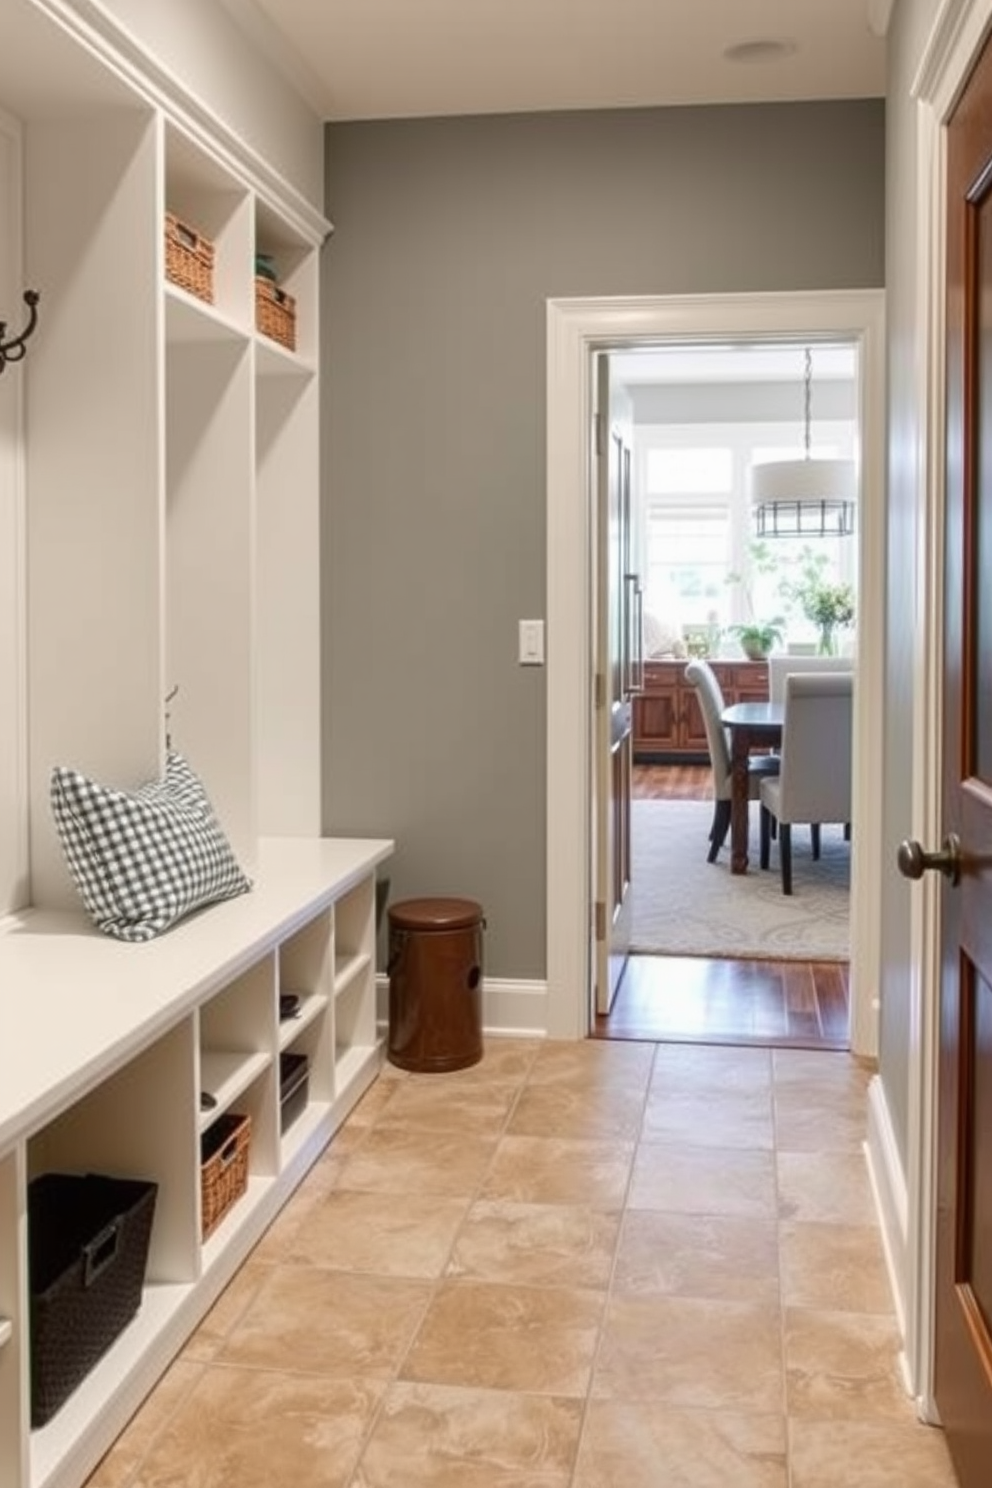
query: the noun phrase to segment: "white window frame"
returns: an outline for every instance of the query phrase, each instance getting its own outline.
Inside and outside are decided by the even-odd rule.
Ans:
[[[794,450],[801,457],[804,439],[802,426],[792,419],[773,422],[763,421],[732,423],[640,424],[635,426],[634,484],[636,551],[641,571],[646,577],[648,565],[648,513],[651,508],[669,506],[683,508],[696,503],[728,505],[730,526],[728,572],[748,573],[749,547],[754,535],[747,478],[754,450]],[[731,450],[732,478],[730,495],[650,494],[647,473],[650,453],[659,449],[688,449],[715,446]],[[852,460],[857,458],[858,433],[856,420],[811,420],[811,453],[829,452],[832,457]],[[857,589],[857,539],[851,538],[840,545],[839,579]],[[743,586],[731,584],[725,623],[738,624],[755,617],[749,616]],[[814,628],[800,626],[795,639],[806,639],[814,635]]]

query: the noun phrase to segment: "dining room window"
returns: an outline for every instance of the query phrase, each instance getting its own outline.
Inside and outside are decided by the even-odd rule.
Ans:
[[[728,624],[730,598],[726,578],[730,557],[730,505],[724,503],[651,503],[647,513],[647,562],[645,574],[645,605],[654,615],[683,627]]]
[[[644,585],[645,607],[667,633],[690,639],[703,632],[717,646],[734,648],[732,626],[760,619],[784,618],[789,643],[813,643],[817,630],[781,592],[810,559],[830,582],[855,584],[857,569],[857,538],[850,536],[756,538],[750,502],[750,468],[761,461],[802,458],[804,451],[795,423],[750,423],[641,426],[636,433],[635,491],[639,508],[637,565]],[[811,453],[820,458],[851,458],[854,452],[856,425],[847,419],[814,426]]]
[[[663,622],[684,628],[726,624],[728,616],[726,574],[732,555],[731,532],[734,473],[734,450],[723,445],[695,445],[648,448],[645,466],[644,573],[645,607]]]

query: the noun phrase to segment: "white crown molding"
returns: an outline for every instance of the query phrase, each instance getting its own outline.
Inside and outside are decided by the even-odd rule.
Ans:
[[[162,110],[206,151],[219,159],[225,168],[277,210],[311,246],[319,247],[334,228],[321,212],[210,108],[187,90],[180,79],[144,49],[139,40],[108,13],[99,0],[34,0],[38,8],[151,103]]]

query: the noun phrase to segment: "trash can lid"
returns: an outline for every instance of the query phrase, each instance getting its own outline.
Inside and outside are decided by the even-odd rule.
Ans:
[[[476,925],[484,917],[481,905],[470,899],[442,897],[411,899],[399,902],[389,908],[388,913],[390,924],[400,928],[410,929],[449,930]]]

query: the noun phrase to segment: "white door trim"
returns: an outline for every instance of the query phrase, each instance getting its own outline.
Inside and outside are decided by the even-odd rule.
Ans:
[[[944,560],[945,356],[944,280],[945,268],[946,121],[992,22],[992,0],[943,0],[926,43],[911,91],[917,103],[916,178],[918,241],[915,320],[922,348],[918,383],[920,511],[917,527],[917,612],[923,619],[916,638],[916,675],[923,680],[914,696],[912,833],[928,847],[941,838],[941,741],[943,564]],[[909,969],[908,1119],[906,1188],[908,1217],[904,1355],[910,1389],[923,1419],[938,1419],[933,1398],[936,1188],[936,1119],[939,1041],[940,941],[939,886],[928,877],[912,897]]]
[[[852,1049],[869,1057],[877,1052],[881,846],[881,699],[884,573],[884,294],[882,290],[756,295],[698,296],[549,300],[547,307],[547,936],[548,1034],[563,1039],[588,1035],[592,954],[592,727],[593,623],[592,608],[593,530],[590,494],[591,353],[673,340],[810,335],[839,336],[858,341],[861,353],[860,422],[862,440],[858,687],[856,691],[853,869],[851,944]]]

